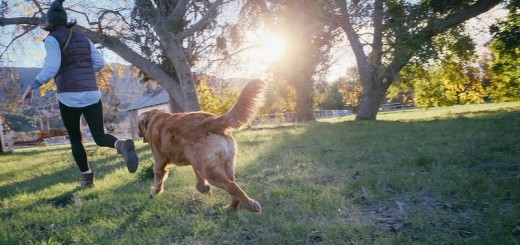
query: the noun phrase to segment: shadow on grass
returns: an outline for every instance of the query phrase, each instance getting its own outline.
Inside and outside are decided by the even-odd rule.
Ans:
[[[114,239],[117,240],[121,239],[130,226],[133,226],[138,223],[138,219],[148,207],[152,200],[152,198],[149,198],[148,195],[143,195],[142,199],[143,198],[146,198],[146,200],[139,202],[139,206],[134,206],[132,205],[131,211],[128,211],[126,219],[115,229],[114,234]]]
[[[0,198],[6,198],[21,193],[35,193],[53,185],[59,184],[78,183],[81,179],[81,175],[77,167],[73,162],[69,166],[54,172],[47,174],[39,175],[36,177],[21,181],[12,180],[10,184],[0,187]],[[123,158],[113,149],[113,152],[111,152],[104,157],[90,162],[91,169],[97,173],[103,173],[95,177],[100,180],[104,178],[104,176],[120,168],[126,168]],[[8,179],[11,174],[9,173],[5,173],[0,176],[3,179]],[[21,171],[37,171],[40,169],[30,169],[26,168]],[[91,153],[91,147],[86,147],[87,155]],[[144,149],[137,148],[137,153],[140,154]],[[95,152],[101,148],[97,146],[94,146]],[[31,156],[34,154],[27,154],[24,156]],[[59,150],[64,150],[63,148]]]

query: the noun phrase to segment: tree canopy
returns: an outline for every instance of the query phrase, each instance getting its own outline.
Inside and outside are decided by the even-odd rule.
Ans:
[[[494,40],[491,44],[491,49],[495,58],[490,65],[490,71],[492,78],[492,83],[490,91],[490,97],[495,101],[513,101],[520,100],[520,18],[515,7],[505,20],[492,27],[492,32],[495,36]]]

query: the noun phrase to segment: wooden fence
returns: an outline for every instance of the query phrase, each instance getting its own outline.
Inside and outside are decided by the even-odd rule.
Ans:
[[[294,112],[287,112],[283,113],[279,113],[259,115],[253,120],[253,124],[279,123],[290,123],[296,121],[296,117]],[[326,118],[341,117],[347,116],[352,114],[352,110],[319,110],[314,112],[314,119]]]

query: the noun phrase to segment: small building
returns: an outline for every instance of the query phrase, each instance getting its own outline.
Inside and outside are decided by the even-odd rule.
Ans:
[[[146,93],[140,98],[126,109],[128,112],[128,118],[130,126],[129,130],[129,134],[132,139],[136,139],[139,138],[138,133],[138,116],[144,112],[154,109],[164,110],[169,112],[173,112],[173,105],[167,91],[162,89]]]

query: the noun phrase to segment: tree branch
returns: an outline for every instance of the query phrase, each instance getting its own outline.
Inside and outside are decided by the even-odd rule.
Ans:
[[[182,91],[178,82],[167,82],[172,79],[169,75],[152,62],[146,59],[115,37],[103,35],[101,33],[93,31],[84,27],[77,25],[75,31],[85,34],[89,39],[96,43],[99,43],[111,50],[127,61],[136,66],[155,79],[175,98],[185,98],[181,91]]]
[[[174,10],[168,15],[166,19],[168,23],[169,23],[173,26],[175,26],[176,23],[180,23],[182,21],[185,14],[187,10],[187,5],[188,7],[189,0],[179,0],[176,5]]]
[[[128,23],[123,15],[118,11],[110,10],[106,10],[106,8],[98,18],[98,29],[101,30],[103,29],[102,24],[103,20],[107,14],[112,14],[120,17],[121,19],[126,25],[131,26],[130,23]]]
[[[464,8],[449,15],[444,18],[439,22],[427,25],[424,29],[419,35],[424,35],[430,38],[436,35],[445,31],[450,28],[458,25],[489,10],[504,1],[502,0],[479,0],[468,7]]]
[[[355,56],[358,67],[360,73],[368,73],[369,71],[367,57],[365,53],[364,54],[363,44],[361,43],[359,35],[356,32],[351,22],[349,13],[346,4],[347,4],[345,0],[336,0],[336,2],[340,8],[341,14],[339,23],[335,21],[338,26],[344,30],[346,34],[351,46]]]
[[[192,35],[202,27],[209,19],[214,17],[216,13],[217,9],[223,2],[223,0],[216,0],[211,6],[208,10],[206,14],[196,23],[191,26],[185,30],[177,34],[176,37],[180,40]]]
[[[43,8],[42,8],[40,3],[38,1],[34,0],[32,0],[33,4],[38,8],[38,12],[36,13],[42,13],[40,14],[44,15]]]
[[[376,66],[382,65],[381,63],[383,52],[383,21],[384,11],[383,0],[375,0],[374,7],[373,18],[374,28],[373,33],[372,50],[370,54],[370,59],[371,59],[370,63]]]
[[[0,26],[15,25],[20,25],[24,24],[33,25],[39,25],[44,23],[44,19],[43,18],[31,17],[20,17],[8,18],[0,17]]]
[[[154,6],[150,0],[136,0],[135,2],[136,8],[140,8],[141,12],[146,19],[148,23],[155,24],[159,22],[160,14],[159,12]]]
[[[6,45],[4,50],[0,55],[0,60],[2,57],[5,54],[9,48],[16,40],[33,30],[37,28],[37,26],[31,26],[28,28],[22,33],[16,36],[12,39],[8,45]]]

